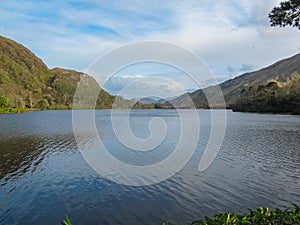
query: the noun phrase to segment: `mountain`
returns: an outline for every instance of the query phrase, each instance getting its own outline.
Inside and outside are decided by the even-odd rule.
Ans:
[[[289,80],[296,74],[300,74],[300,54],[298,54],[289,58],[281,60],[267,67],[260,70],[254,72],[246,73],[235,78],[224,82],[219,85],[223,93],[227,108],[235,104],[238,100],[240,96],[241,91],[250,87],[255,87],[261,85],[267,85],[271,81],[285,82]],[[220,96],[217,95],[217,86],[211,86],[206,88],[197,90],[191,93],[186,93],[176,98],[171,101],[172,104],[187,108],[192,107],[187,103],[189,98],[191,98],[197,108],[207,108],[208,104],[207,99],[205,93],[208,95],[210,100],[216,104],[210,106],[219,108],[221,106],[217,103],[221,101],[220,100]]]
[[[163,104],[167,101],[166,100],[155,96],[148,96],[150,97],[145,97],[140,99],[134,100],[137,101],[138,103],[145,104],[157,104],[155,103]]]
[[[86,82],[89,86],[83,95],[83,99],[77,99],[78,103],[95,91],[100,91],[95,108],[111,108],[117,97],[113,96],[101,89],[96,81],[91,77],[81,72],[60,68],[49,69],[45,63],[24,46],[10,39],[0,36],[0,96],[3,96],[9,100],[9,107],[20,107],[50,109],[67,109],[72,108],[74,95],[79,81],[84,77]],[[227,107],[233,107],[246,111],[249,107],[244,106],[257,100],[256,106],[260,108],[256,111],[261,111],[264,108],[280,110],[279,104],[283,104],[282,99],[284,99],[290,104],[284,106],[286,112],[296,105],[298,110],[298,90],[300,79],[297,78],[300,73],[300,53],[294,56],[277,62],[272,65],[257,71],[241,75],[233,79],[224,82],[219,85],[223,93]],[[186,93],[173,99],[164,100],[152,97],[140,99],[134,107],[139,108],[171,108],[174,106],[177,108],[189,108],[195,106],[198,108],[220,108],[222,97],[217,91],[218,86],[211,86],[204,89],[200,89],[190,93]],[[117,102],[119,107],[125,108],[133,102],[131,102],[120,97]],[[272,105],[270,105],[271,98],[269,96],[274,95],[282,96],[280,101],[276,98],[272,100]],[[278,87],[275,90],[273,85],[269,86],[270,82],[276,82]],[[213,103],[208,106],[207,96]],[[258,95],[253,95],[253,90],[257,90]],[[249,110],[255,111],[253,107]],[[288,96],[285,99],[282,95]],[[192,105],[189,99],[192,99]]]
[[[78,83],[83,76],[86,76],[89,81],[94,84],[93,86],[100,89],[99,85],[92,77],[77,71],[60,68],[49,69],[44,62],[24,46],[10,39],[0,36],[0,96],[6,97],[9,101],[9,107],[16,107],[38,108],[59,109],[66,109],[72,107],[74,94]],[[115,98],[115,97],[111,95],[103,90],[100,91],[97,102],[97,108],[110,108]]]

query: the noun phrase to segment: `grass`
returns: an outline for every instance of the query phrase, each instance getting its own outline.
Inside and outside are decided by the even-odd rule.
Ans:
[[[15,113],[20,113],[27,112],[28,110],[28,108],[0,108],[0,114]]]
[[[288,209],[282,210],[277,208],[271,212],[268,208],[260,207],[255,210],[249,209],[249,213],[242,214],[232,213],[224,213],[216,214],[212,217],[205,216],[205,220],[198,220],[191,223],[191,225],[300,225],[300,209],[298,205],[292,204]],[[72,225],[70,220],[67,215],[65,219],[60,223],[63,225]],[[167,222],[165,222],[161,225],[172,225]]]
[[[63,225],[72,225],[72,224],[68,216],[66,215],[65,221],[64,219],[61,223]]]

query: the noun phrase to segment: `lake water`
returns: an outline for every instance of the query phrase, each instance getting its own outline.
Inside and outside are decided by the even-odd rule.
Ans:
[[[20,114],[0,115],[0,224],[52,224],[58,224],[68,214],[74,224],[160,224],[165,221],[175,224],[190,224],[193,220],[202,218],[206,215],[212,215],[216,212],[231,211],[246,212],[248,208],[262,206],[286,208],[292,202],[300,205],[300,116],[239,113],[227,112],[227,124],[225,137],[217,157],[208,169],[199,173],[198,166],[209,136],[211,114],[209,110],[198,110],[201,125],[200,136],[195,153],[183,169],[174,176],[158,184],[137,187],[119,184],[103,177],[90,168],[78,149],[73,133],[71,111],[39,111]],[[142,138],[149,136],[148,123],[152,117],[161,117],[171,128],[164,141],[155,150],[148,152],[131,152],[115,140],[114,133],[110,122],[111,110],[98,110],[96,114],[96,122],[100,138],[110,149],[112,155],[122,161],[137,165],[152,164],[168,156],[172,151],[178,140],[178,132],[180,128],[179,117],[175,110],[133,110],[130,119],[131,129]],[[189,116],[188,109],[185,116]],[[119,111],[120,118],[123,112]]]

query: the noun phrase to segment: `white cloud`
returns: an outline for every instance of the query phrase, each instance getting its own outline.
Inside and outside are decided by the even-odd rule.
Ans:
[[[191,0],[179,9],[177,20],[179,25],[178,29],[167,32],[156,32],[148,34],[147,38],[170,41],[174,42],[187,47],[197,53],[211,68],[223,66],[223,70],[218,71],[214,71],[219,76],[224,76],[227,71],[228,66],[235,67],[238,74],[240,67],[244,64],[252,64],[254,70],[268,65],[282,58],[298,53],[300,49],[299,32],[297,29],[289,28],[275,28],[269,26],[268,17],[268,13],[277,1],[233,1],[229,2],[224,0],[223,1],[204,3],[201,1],[202,6],[196,7]]]
[[[105,88],[111,87],[109,88],[114,91],[114,94],[121,95],[129,99],[136,98],[141,98],[151,96],[155,96],[161,98],[168,98],[182,94],[185,92],[185,89],[179,84],[170,79],[167,79],[162,77],[158,77],[150,76],[152,77],[142,76],[137,77],[133,76],[116,76],[111,78],[109,82],[106,83]]]
[[[119,76],[122,77],[124,79],[134,79],[141,78],[145,77],[142,75],[136,74],[133,74],[129,75],[123,75]]]

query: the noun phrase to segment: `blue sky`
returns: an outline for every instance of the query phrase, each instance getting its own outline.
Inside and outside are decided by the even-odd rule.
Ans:
[[[157,40],[171,42],[184,47],[196,53],[209,67],[219,81],[225,80],[246,72],[258,69],[271,64],[278,60],[300,52],[300,31],[294,28],[281,28],[269,26],[267,14],[274,6],[279,4],[280,0],[264,0],[260,1],[250,0],[228,0],[212,1],[208,0],[164,1],[148,1],[144,0],[120,1],[90,0],[83,1],[69,0],[55,0],[51,1],[33,0],[20,1],[16,0],[0,0],[0,34],[13,39],[25,45],[41,58],[50,68],[61,67],[84,71],[96,58],[121,45],[135,41],[150,40]],[[171,68],[160,66],[139,65],[120,72],[106,84],[106,89],[116,95],[121,84],[127,84],[139,77],[151,76],[151,75],[167,77],[180,84],[183,90],[190,90],[195,88],[194,84],[184,77],[185,75]],[[159,85],[149,85],[147,93],[139,92],[142,97],[158,90]],[[170,89],[166,96],[177,95],[183,92],[173,90],[170,85]],[[138,94],[134,94],[128,97],[134,97]]]

